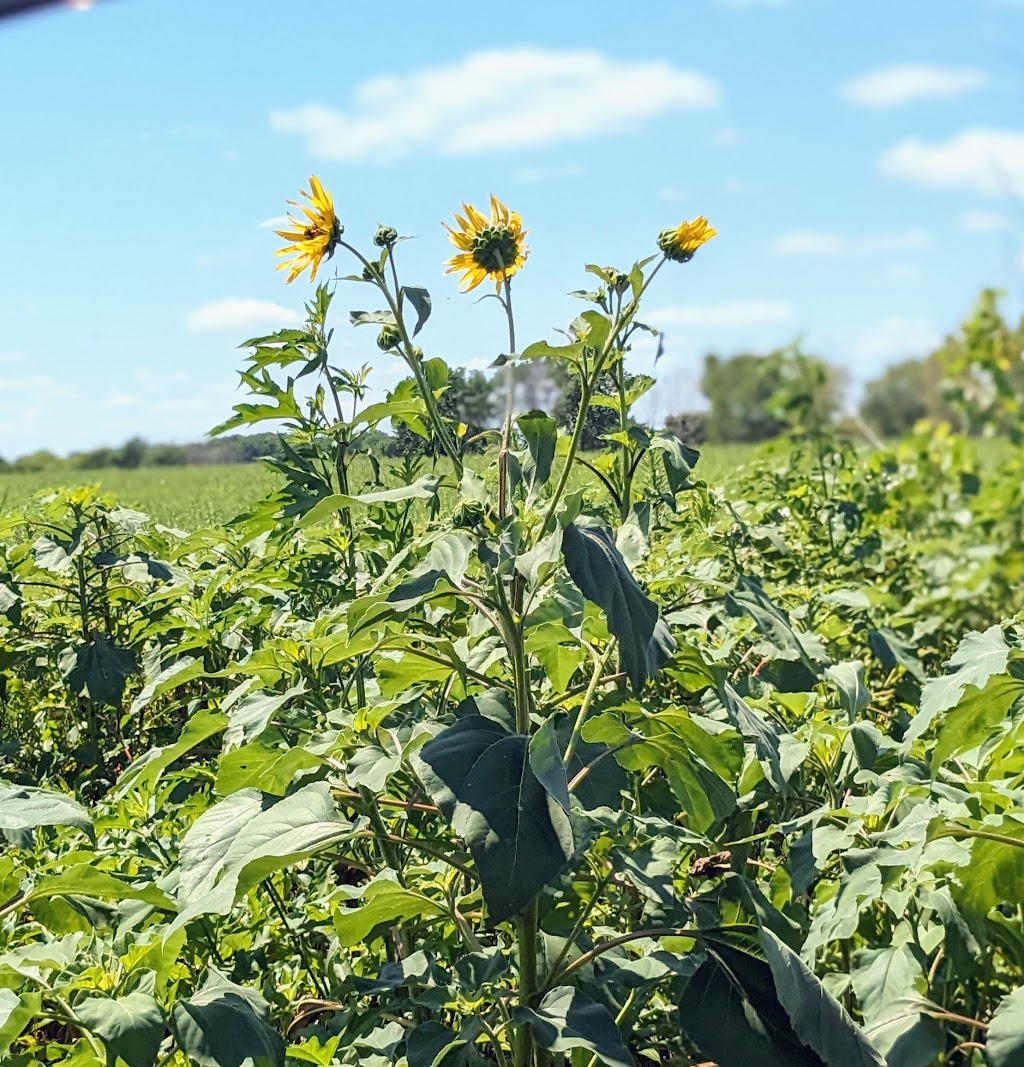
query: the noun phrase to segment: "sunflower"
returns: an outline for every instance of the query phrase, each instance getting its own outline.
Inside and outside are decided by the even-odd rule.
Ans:
[[[446,262],[449,269],[444,273],[463,272],[459,287],[464,292],[471,291],[487,278],[494,280],[499,293],[504,280],[512,277],[525,263],[528,253],[524,243],[525,231],[518,213],[512,212],[492,195],[490,199],[491,211],[489,219],[469,204],[463,203],[464,218],[456,213],[457,230],[444,223],[451,241],[460,251]]]
[[[310,281],[314,280],[322,259],[331,257],[344,229],[336,217],[332,195],[324,189],[316,176],[310,176],[310,192],[301,191],[301,195],[310,201],[311,207],[301,207],[306,220],[296,219],[290,212],[288,218],[293,230],[274,231],[277,235],[292,243],[276,251],[275,256],[292,255],[291,259],[278,264],[277,270],[289,269],[287,282],[291,283],[305,268],[310,267]],[[296,202],[287,201],[294,206],[302,206]]]
[[[663,230],[658,238],[658,246],[668,259],[678,262],[688,262],[699,247],[717,235],[717,231],[709,225],[706,217],[700,216],[691,222],[685,221],[675,228]]]

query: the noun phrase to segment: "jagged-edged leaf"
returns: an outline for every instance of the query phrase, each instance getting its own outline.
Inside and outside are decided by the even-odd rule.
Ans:
[[[630,572],[607,527],[584,526],[574,523],[566,527],[563,533],[563,552],[569,574],[583,595],[605,611],[609,630],[618,641],[622,666],[634,689],[638,691],[653,674],[650,649],[659,617],[658,607],[643,591]],[[672,637],[663,633],[659,635],[659,643],[663,645]]]
[[[572,987],[560,986],[549,991],[542,999],[536,1010],[525,1007],[516,1008],[513,1017],[516,1024],[529,1026],[535,1042],[539,1047],[555,1053],[565,1053],[578,1048],[585,1049],[610,1067],[633,1067],[634,1060],[608,1009]]]
[[[70,796],[50,790],[0,781],[0,831],[21,831],[43,826],[71,826],[82,830],[91,835],[93,831],[93,824],[86,810]]]
[[[136,990],[122,998],[94,997],[76,1003],[76,1013],[86,1027],[102,1039],[111,1057],[119,1057],[130,1067],[151,1067],[155,1064],[165,1029],[164,1017],[154,997]]]
[[[558,798],[554,798],[530,766],[528,737],[508,731],[501,723],[483,716],[467,715],[437,735],[413,756],[413,766],[430,796],[459,835],[464,838],[475,860],[491,920],[498,923],[518,913],[548,884],[560,874],[574,847],[569,821]]]
[[[71,692],[77,696],[86,696],[98,703],[115,706],[120,702],[126,680],[136,669],[135,656],[128,650],[115,647],[99,634],[95,632],[88,642],[66,647],[60,655],[60,670]]]
[[[890,672],[897,666],[901,666],[922,685],[925,681],[924,668],[913,645],[887,626],[868,631],[868,642],[870,650],[879,660],[886,671]]]
[[[908,743],[922,735],[937,715],[957,705],[963,696],[968,685],[983,688],[992,676],[1005,673],[1010,650],[999,625],[994,625],[985,631],[968,633],[959,644],[955,653],[946,663],[947,673],[942,676],[928,679],[923,688],[919,707],[903,738]]]
[[[244,1062],[251,1059],[253,1067],[285,1067],[285,1040],[270,1023],[267,1003],[256,991],[234,984],[218,974],[199,992],[188,999],[176,1000],[171,1010],[171,1028],[179,1048],[200,1067],[241,1067]]]

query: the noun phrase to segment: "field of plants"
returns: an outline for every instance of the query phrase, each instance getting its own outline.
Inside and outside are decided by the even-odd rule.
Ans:
[[[677,436],[642,425],[631,412],[654,380],[627,369],[645,298],[663,272],[699,270],[699,246],[715,235],[703,218],[663,231],[649,256],[625,270],[590,266],[580,316],[551,339],[517,344],[512,292],[527,259],[520,218],[495,199],[484,213],[465,205],[450,231],[464,288],[486,285],[510,339],[497,364],[558,359],[579,384],[579,417],[568,433],[545,411],[512,411],[472,460],[465,428],[440,411],[449,368],[417,346],[429,335],[430,293],[400,279],[400,235],[382,226],[363,250],[345,240],[330,195],[312,178],[305,215],[287,232],[290,281],[333,256],[354,273],[313,289],[304,326],[250,340],[242,380],[251,395],[219,429],[255,426],[287,433],[287,451],[235,511],[189,516],[153,500],[160,522],[104,493],[70,487],[39,498],[9,495],[0,519],[0,1060],[15,1067],[221,1067],[353,1064],[387,1067],[717,1065],[721,1067],[1014,1066],[1024,1063],[1024,635],[1019,594],[1024,573],[1024,455],[1012,439],[980,465],[974,444],[933,423],[888,449],[856,448],[819,419],[797,362],[780,405],[788,435],[725,477]],[[1022,357],[982,331],[966,339],[962,368],[989,387],[957,396],[977,427],[1022,423],[1006,366]],[[331,333],[348,319],[382,359],[402,360],[409,374],[383,403],[364,404],[366,373],[332,363]],[[432,442],[437,457],[381,463],[360,452],[361,436],[388,420]],[[616,414],[601,453],[581,452],[581,429],[591,404]]]

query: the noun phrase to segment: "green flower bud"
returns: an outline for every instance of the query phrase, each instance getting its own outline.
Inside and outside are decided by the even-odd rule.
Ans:
[[[377,263],[369,263],[363,269],[362,274],[363,280],[369,282],[375,282],[382,277],[382,273]]]
[[[390,351],[397,347],[401,340],[401,336],[397,327],[389,324],[385,324],[378,335],[377,342],[378,347],[383,351]]]
[[[392,227],[384,225],[379,225],[374,238],[374,243],[377,247],[384,248],[390,248],[394,245],[398,238],[398,231]]]
[[[629,279],[627,275],[613,267],[605,267],[604,271],[608,279],[609,286],[615,293],[622,293],[629,287]]]

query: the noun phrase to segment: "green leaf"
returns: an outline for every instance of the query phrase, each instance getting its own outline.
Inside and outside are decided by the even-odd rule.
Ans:
[[[985,1058],[989,1067],[1019,1067],[1024,1061],[1024,986],[1003,997],[991,1019],[986,1036],[985,1049]]]
[[[301,694],[304,690],[302,686],[296,686],[282,693],[271,693],[261,690],[249,693],[236,704],[232,704],[227,712],[228,723],[224,733],[223,746],[226,751],[253,740],[265,730],[276,712],[295,696]],[[226,702],[222,706],[225,710],[228,706]]]
[[[286,747],[272,746],[256,741],[233,750],[221,758],[215,783],[215,791],[223,797],[245,788],[253,788],[282,797],[299,771],[322,766],[320,758],[300,747]]]
[[[563,535],[563,552],[569,574],[583,595],[605,611],[609,630],[618,641],[623,669],[636,692],[654,675],[656,654],[655,628],[659,620],[658,607],[643,591],[628,569],[607,527],[596,527],[571,524],[565,528]]]
[[[413,765],[429,795],[456,832],[465,839],[477,866],[491,922],[498,923],[515,915],[560,874],[575,847],[567,814],[534,772],[529,759],[529,739],[484,716],[467,715],[426,743],[412,758]]]
[[[1024,694],[1024,681],[1011,676],[995,675],[988,679],[982,689],[970,684],[965,689],[963,695],[951,711],[947,712],[936,737],[931,763],[933,774],[948,760],[980,745],[1007,716],[1013,706]]]
[[[97,632],[87,643],[65,647],[60,656],[60,670],[71,692],[77,696],[87,696],[98,703],[115,706],[120,702],[126,680],[136,669],[135,657],[130,651],[116,648]]]
[[[129,710],[129,715],[135,716],[155,698],[203,675],[205,671],[202,659],[186,656],[163,669],[154,680],[146,684],[136,697]]]
[[[516,1024],[529,1026],[536,1044],[553,1053],[565,1053],[578,1048],[585,1049],[610,1067],[634,1067],[634,1059],[607,1009],[572,987],[560,986],[549,990],[535,1011],[525,1006],[516,1008],[512,1015]]]
[[[550,477],[557,439],[557,421],[538,409],[517,416],[516,423],[525,440],[529,451],[530,461],[524,465],[524,475],[528,483],[531,497],[541,487],[547,484]]]
[[[218,974],[199,992],[190,998],[175,1001],[171,1010],[171,1028],[179,1048],[200,1067],[241,1067],[247,1059],[251,1059],[253,1067],[285,1067],[285,1041],[269,1022],[268,1004],[256,991],[233,984]]]
[[[441,915],[445,913],[443,908],[422,894],[406,889],[386,878],[379,878],[365,887],[359,907],[339,907],[334,914],[334,927],[341,945],[347,948],[364,942],[374,928],[384,923],[399,923],[411,918]]]
[[[206,740],[225,729],[229,718],[221,712],[202,711],[192,717],[183,728],[178,741],[171,745],[155,747],[134,761],[124,772],[118,782],[116,796],[123,796],[132,788],[145,790],[152,788],[164,770],[182,756]]]
[[[356,752],[350,760],[346,770],[346,776],[349,783],[356,787],[365,786],[375,793],[380,793],[386,786],[388,777],[399,770],[401,766],[401,757],[386,752],[378,746],[368,745]]]
[[[27,898],[28,903],[60,896],[83,896],[115,901],[126,900],[138,900],[165,910],[174,911],[174,905],[165,892],[152,882],[136,884],[86,863],[77,863],[56,874],[40,878],[33,887]]]
[[[402,295],[408,298],[416,312],[417,320],[411,336],[415,337],[418,334],[427,321],[431,313],[432,307],[430,294],[425,288],[405,286],[401,291]]]
[[[20,1036],[41,1008],[41,993],[24,993],[19,995],[9,988],[0,988],[0,1055],[6,1054],[15,1040]]]
[[[396,318],[390,309],[374,311],[351,311],[349,316],[351,324],[355,326],[366,324],[374,324],[397,325]]]
[[[165,1030],[163,1014],[153,996],[137,991],[120,998],[95,997],[76,1003],[75,1012],[86,1027],[102,1039],[110,1055],[121,1059],[130,1067],[154,1067]]]
[[[833,684],[839,693],[841,706],[846,711],[849,723],[853,723],[869,705],[871,696],[864,683],[864,664],[860,661],[849,661],[835,664],[825,669],[825,678]]]
[[[885,1067],[885,1060],[843,1008],[827,991],[796,953],[770,931],[761,929],[760,941],[770,967],[779,1000],[789,1017],[794,1030],[801,1042],[815,1051],[827,1067]]]
[[[979,830],[998,834],[1002,837],[1020,841],[1016,846],[1007,841],[977,838],[972,841],[970,863],[956,868],[956,875],[961,887],[954,890],[954,896],[964,909],[978,919],[984,919],[993,908],[1000,904],[1011,902],[1015,904],[1020,898],[1021,887],[1024,883],[1024,824],[1014,819],[1005,819],[999,824],[984,824]]]
[[[0,831],[21,831],[43,826],[71,826],[82,830],[92,836],[93,824],[86,810],[74,799],[63,794],[44,789],[0,781]]]
[[[409,484],[379,491],[356,495],[342,494],[333,494],[322,499],[302,515],[298,523],[301,528],[318,524],[333,516],[339,511],[358,506],[368,506],[414,499],[428,499],[436,496],[440,480],[435,475],[424,476]]]
[[[922,690],[919,708],[904,736],[905,742],[909,743],[924,733],[936,716],[956,706],[963,696],[968,685],[983,689],[991,676],[1005,673],[1010,651],[999,625],[994,625],[982,633],[974,632],[967,634],[945,666],[953,670],[943,676],[928,679]]]
[[[202,914],[226,914],[242,894],[276,871],[303,861],[347,839],[353,827],[337,813],[328,785],[315,782],[276,802],[253,790],[243,789],[205,811],[185,834],[179,853],[179,903],[185,906],[170,928],[170,933]]]
[[[664,470],[672,496],[693,486],[691,479],[693,470],[699,460],[700,454],[697,450],[688,446],[677,436],[667,431],[659,431],[651,435],[648,447],[661,452]]]
[[[781,734],[777,727],[740,697],[729,683],[724,683],[722,689],[723,705],[730,719],[743,737],[753,743],[756,754],[770,782],[777,791],[782,792],[786,789],[786,775],[782,767],[781,746]]]
[[[417,1026],[406,1038],[406,1054],[408,1067],[464,1067],[481,1061],[474,1053],[471,1043],[439,1023],[430,1021]]]

